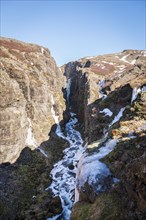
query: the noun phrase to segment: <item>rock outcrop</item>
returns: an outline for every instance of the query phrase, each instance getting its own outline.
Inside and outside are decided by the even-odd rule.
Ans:
[[[48,139],[48,134],[50,131],[52,126],[55,122],[51,110],[52,106],[54,107],[56,115],[59,115],[59,122],[63,117],[63,112],[65,109],[65,102],[63,96],[62,89],[65,85],[65,78],[57,66],[48,49],[43,47],[14,40],[11,39],[1,38],[0,43],[1,47],[0,52],[1,57],[0,64],[1,68],[0,75],[1,80],[0,83],[0,112],[1,128],[0,132],[1,136],[0,151],[0,162],[15,162],[23,148],[27,146],[31,147],[33,149],[39,146],[44,141]]]

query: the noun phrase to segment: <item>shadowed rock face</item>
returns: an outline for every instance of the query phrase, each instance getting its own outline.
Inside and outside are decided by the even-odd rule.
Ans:
[[[40,145],[40,143],[48,139],[48,134],[54,122],[51,111],[51,108],[53,104],[51,96],[53,96],[54,102],[54,108],[56,113],[59,117],[59,121],[62,120],[63,112],[65,109],[65,102],[63,98],[62,87],[65,87],[65,79],[57,66],[48,49],[33,44],[29,44],[11,39],[1,38],[0,43],[1,47],[0,52],[1,57],[0,64],[1,69],[0,74],[1,81],[0,82],[0,113],[1,125],[0,162],[14,162],[18,157],[22,149],[27,146],[34,148]]]

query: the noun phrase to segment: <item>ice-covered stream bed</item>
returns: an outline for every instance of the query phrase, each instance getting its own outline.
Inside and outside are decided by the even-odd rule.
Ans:
[[[58,124],[56,131],[57,135],[60,136],[65,139],[69,142],[69,147],[64,150],[64,155],[62,159],[54,165],[54,167],[51,172],[52,182],[52,184],[47,189],[51,189],[55,197],[56,196],[60,196],[62,204],[63,210],[63,212],[59,215],[52,218],[50,218],[54,220],[59,218],[64,220],[68,220],[70,219],[71,209],[74,202],[75,192],[75,185],[77,169],[77,164],[79,160],[85,149],[83,146],[83,141],[79,132],[74,129],[75,124],[76,126],[77,120],[75,114],[71,113],[71,117],[69,121],[66,125],[66,135],[63,135],[63,134],[60,129],[60,127]]]

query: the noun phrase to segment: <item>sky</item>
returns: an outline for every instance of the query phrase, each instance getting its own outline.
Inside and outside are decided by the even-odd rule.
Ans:
[[[65,1],[47,0],[1,0],[1,24],[0,28],[1,36],[5,37],[12,38],[30,43],[38,44],[47,47],[56,61],[58,66],[60,66],[68,62],[73,61],[86,56],[91,56],[119,52],[125,49],[146,49],[146,44],[145,40],[146,36],[145,32],[146,20],[146,10],[145,8],[146,4],[145,0],[122,0],[124,1],[117,0],[113,1],[109,0],[72,0]]]

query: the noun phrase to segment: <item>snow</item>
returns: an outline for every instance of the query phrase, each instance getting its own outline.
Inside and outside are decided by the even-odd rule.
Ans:
[[[129,63],[126,59],[129,55],[130,54],[123,56],[120,60],[125,62],[128,63]]]
[[[44,54],[44,48],[41,48],[41,53]]]
[[[135,59],[130,63],[133,65],[136,63],[136,59]]]
[[[59,116],[56,115],[54,108],[54,104],[55,104],[53,96],[51,94],[51,105],[52,103],[51,110],[52,116],[56,124],[59,124],[59,119],[58,121]]]
[[[120,59],[120,60],[130,64],[133,65],[136,63],[136,59],[135,59],[130,62],[125,59],[129,56],[129,54],[124,56]]]
[[[146,86],[143,86],[142,88],[142,92],[145,91],[146,91]]]
[[[37,149],[47,158],[48,158],[48,156],[43,149],[42,149],[38,147]]]
[[[123,115],[123,113],[125,109],[125,107],[121,108],[121,109],[118,114],[116,117],[115,115],[115,117],[109,126],[110,127],[115,123],[120,120],[120,119]]]
[[[144,51],[143,54],[144,57],[146,57],[146,51]]]
[[[67,101],[69,105],[69,99],[70,93],[71,79],[68,79],[67,82],[66,87]]]
[[[102,61],[102,63],[111,64],[109,65],[114,65],[114,63],[112,62]]]
[[[78,202],[79,200],[79,192],[77,188],[77,185],[75,188],[75,199],[74,203]],[[77,183],[77,180],[76,181]]]
[[[98,153],[92,154],[94,155],[89,155],[86,153],[84,153],[80,160],[78,164],[77,181],[77,188],[80,189],[81,189],[88,180],[89,185],[94,184],[95,184],[97,188],[95,189],[97,193],[103,190],[102,185],[98,184],[100,177],[103,178],[108,176],[111,175],[111,174],[107,166],[99,160],[109,154],[115,147],[118,141],[113,139],[109,139],[105,144],[105,145],[100,148]],[[76,200],[78,199],[77,197]]]
[[[104,99],[108,96],[105,94],[104,93],[102,90],[102,86],[103,87],[106,81],[105,80],[101,80],[98,85],[99,87],[100,98]]]
[[[101,111],[100,112],[100,113],[104,113],[106,117],[107,116],[110,116],[110,118],[113,114],[113,112],[112,112],[107,108],[106,108]]]
[[[141,89],[140,88],[136,88],[136,86],[133,90],[132,94],[131,103],[131,105],[133,101],[135,101],[138,95],[141,91]]]
[[[30,146],[37,147],[37,143],[34,137],[32,129],[32,124],[30,118],[28,118],[29,125],[27,133],[26,144],[26,145]]]

